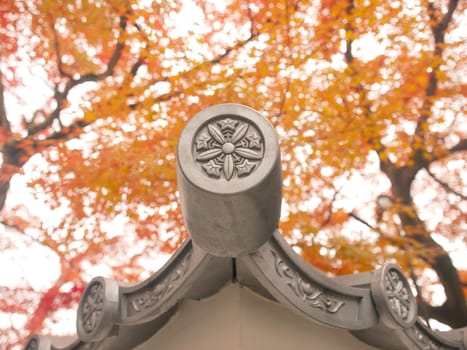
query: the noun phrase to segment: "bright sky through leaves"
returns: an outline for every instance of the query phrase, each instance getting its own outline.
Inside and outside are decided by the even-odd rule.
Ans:
[[[460,306],[465,297],[461,282],[466,280],[464,261],[467,204],[465,158],[467,127],[465,121],[467,16],[465,3],[457,0],[372,2],[355,0],[337,1],[146,1],[6,0],[0,4],[0,94],[6,102],[4,111],[0,102],[0,140],[3,148],[0,175],[0,197],[3,232],[1,257],[24,272],[0,273],[0,292],[16,296],[12,304],[0,304],[0,323],[13,321],[10,333],[0,336],[13,344],[33,332],[58,332],[57,320],[74,308],[86,281],[99,273],[119,280],[140,281],[160,267],[160,257],[176,248],[186,236],[177,200],[175,174],[175,149],[178,136],[189,118],[207,106],[224,102],[242,103],[257,109],[272,122],[280,137],[284,174],[284,203],[281,230],[307,261],[328,272],[342,274],[368,270],[393,259],[407,271],[414,270],[426,301],[447,299],[444,304],[427,306],[431,317],[458,327],[467,311]],[[11,253],[19,250],[37,263],[13,262]],[[393,204],[383,211],[376,204],[378,195],[390,196]],[[46,263],[47,277],[41,286],[35,267]]]

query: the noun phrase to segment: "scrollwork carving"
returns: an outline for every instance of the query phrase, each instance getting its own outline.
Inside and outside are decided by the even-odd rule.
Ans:
[[[274,258],[275,271],[281,278],[286,280],[287,285],[291,288],[295,295],[312,307],[317,308],[330,313],[336,313],[344,305],[344,301],[338,299],[327,293],[319,287],[304,279],[300,275],[300,273],[289,267],[281,257],[273,250],[271,252]]]
[[[130,304],[135,312],[140,312],[145,309],[149,308],[161,303],[168,294],[181,283],[189,268],[191,257],[191,252],[178,264],[178,266],[164,278],[153,286],[143,292],[131,297],[130,300]]]

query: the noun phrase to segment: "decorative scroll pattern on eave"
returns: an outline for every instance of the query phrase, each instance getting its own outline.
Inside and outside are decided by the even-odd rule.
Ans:
[[[312,307],[317,308],[330,313],[336,313],[344,305],[344,301],[337,298],[327,293],[322,289],[314,285],[310,282],[301,277],[299,273],[287,265],[283,259],[279,257],[275,251],[271,250],[274,260],[275,271],[282,279],[286,280],[286,284],[289,286],[296,296],[300,298]]]
[[[142,291],[129,296],[128,304],[130,309],[128,314],[133,314],[141,312],[147,309],[152,308],[162,303],[171,292],[179,286],[182,282],[189,269],[192,253],[188,252],[173,270],[168,272],[166,276],[160,280],[155,281]]]
[[[369,328],[377,324],[378,318],[369,289],[357,288],[342,284],[331,279],[318,270],[308,265],[298,256],[284,239],[277,229],[272,238],[252,254],[241,258],[241,262],[248,270],[277,301],[291,310],[316,322],[333,327],[350,330],[356,330]]]

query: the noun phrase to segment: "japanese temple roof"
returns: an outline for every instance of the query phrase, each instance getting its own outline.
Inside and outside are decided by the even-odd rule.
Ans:
[[[205,109],[193,117],[182,132],[177,151],[177,177],[182,208],[186,226],[191,236],[159,271],[141,283],[129,286],[107,278],[97,277],[91,280],[83,294],[78,308],[77,325],[77,340],[65,347],[57,347],[45,336],[33,335],[24,350],[131,349],[157,333],[168,321],[185,299],[201,300],[216,294],[221,288],[229,284],[237,284],[279,304],[315,323],[348,331],[363,342],[380,349],[467,349],[467,328],[441,332],[432,330],[418,317],[417,304],[407,279],[399,267],[391,262],[374,271],[337,277],[330,277],[307,263],[296,254],[277,229],[280,214],[282,181],[279,147],[274,129],[264,117],[250,108],[235,104],[222,104]]]

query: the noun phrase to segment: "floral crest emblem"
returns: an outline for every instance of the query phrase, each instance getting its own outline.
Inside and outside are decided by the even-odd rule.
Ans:
[[[253,125],[246,122],[234,119],[230,117],[212,122],[198,132],[194,146],[194,157],[205,173],[210,177],[219,179],[224,177],[228,182],[235,176],[242,177],[246,176],[253,172],[259,165],[264,155],[264,142],[258,130]]]
[[[390,306],[394,313],[403,320],[407,320],[409,316],[411,305],[411,295],[402,280],[399,274],[396,270],[392,270],[387,273],[385,277],[385,281],[387,297],[389,301]]]
[[[82,322],[83,328],[86,332],[91,333],[97,326],[103,312],[104,296],[104,288],[103,284],[97,282],[91,286],[88,293],[85,297],[84,305],[81,318],[82,318]]]

